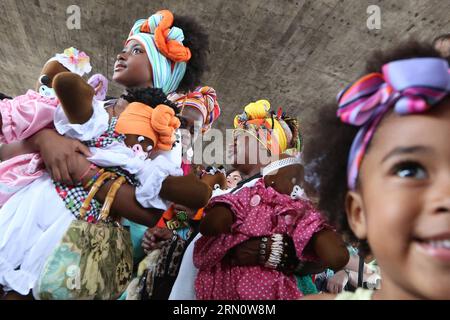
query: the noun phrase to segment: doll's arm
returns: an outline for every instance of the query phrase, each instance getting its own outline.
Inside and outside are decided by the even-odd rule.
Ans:
[[[335,232],[329,229],[325,228],[315,234],[311,240],[310,244],[311,248],[320,259],[323,265],[332,270],[337,271],[343,269],[347,264],[349,260],[349,253],[341,237]]]
[[[221,234],[230,233],[233,222],[233,213],[231,209],[227,206],[222,204],[218,204],[206,210],[206,215],[204,216],[200,225],[200,233],[204,236],[209,237],[213,237],[217,236]]]
[[[171,176],[167,177],[162,184],[160,194],[162,198],[171,202],[183,205],[189,208],[198,210],[206,206],[211,198],[212,193],[212,189],[193,174],[177,177]]]
[[[53,80],[53,88],[70,123],[75,124],[84,124],[92,117],[93,113],[92,101],[95,93],[94,89],[77,74],[69,72],[62,72],[55,76]]]

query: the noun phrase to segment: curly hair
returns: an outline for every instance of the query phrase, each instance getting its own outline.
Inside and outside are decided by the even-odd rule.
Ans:
[[[190,49],[192,54],[192,58],[187,64],[186,74],[180,84],[177,91],[186,93],[193,90],[202,83],[202,78],[205,72],[209,70],[208,64],[209,42],[209,36],[201,25],[196,20],[189,16],[175,15],[174,18],[174,25],[182,29],[185,36],[184,45]]]
[[[6,95],[2,93],[0,93],[0,100],[8,99],[11,100],[12,98],[11,97]]]
[[[315,163],[311,168],[318,177],[319,209],[326,215],[330,222],[341,232],[348,242],[357,244],[362,255],[368,255],[370,251],[367,241],[359,240],[352,231],[347,220],[345,209],[345,199],[348,191],[347,180],[347,167],[348,157],[353,142],[359,129],[353,126],[342,123],[336,115],[337,103],[330,103],[320,109],[318,124],[312,132],[304,153],[304,159],[306,163]],[[431,44],[422,43],[411,40],[390,50],[374,52],[372,57],[368,59],[364,74],[382,71],[382,67],[387,63],[398,60],[423,57],[440,57],[439,53],[435,50]]]
[[[147,87],[149,88],[137,88],[127,89],[126,93],[121,97],[130,103],[139,102],[154,108],[162,104],[171,107],[177,114],[179,110],[176,104],[168,100],[167,96],[161,89],[157,88]]]

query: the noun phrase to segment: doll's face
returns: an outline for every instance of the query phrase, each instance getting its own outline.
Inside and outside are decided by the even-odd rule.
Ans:
[[[383,284],[380,295],[385,288],[393,299],[450,299],[450,108],[450,98],[427,113],[414,115],[400,116],[394,113],[387,115],[380,125],[375,134],[369,150],[365,156],[360,170],[360,186],[358,191],[348,193],[346,206],[349,223],[356,236],[361,239],[366,239],[382,271]]]
[[[303,188],[304,180],[304,169],[300,164],[296,164],[279,169],[273,174],[268,175],[264,178],[266,186],[275,189],[279,193],[291,196],[298,187]]]
[[[217,189],[226,190],[227,188],[227,182],[225,174],[221,172],[218,172],[214,174],[208,174],[206,173],[202,175],[201,180],[211,187],[213,190]]]
[[[144,47],[137,40],[130,40],[118,56],[114,66],[114,71],[113,80],[119,84],[127,88],[140,88],[151,87],[153,86],[151,65]]]
[[[140,157],[142,160],[146,160],[150,155],[154,147],[154,144],[152,140],[146,137],[131,134],[127,134],[126,136],[125,143],[128,147],[132,148],[136,156]]]

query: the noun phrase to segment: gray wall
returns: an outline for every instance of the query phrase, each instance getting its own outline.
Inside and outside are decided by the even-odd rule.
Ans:
[[[205,83],[217,89],[224,114],[219,124],[221,128],[231,125],[233,116],[252,100],[266,98],[273,102],[275,107],[282,106],[290,112],[299,116],[307,133],[314,123],[314,115],[318,113],[324,101],[332,101],[339,89],[357,76],[363,67],[367,53],[373,49],[384,48],[412,35],[422,39],[430,40],[439,34],[450,31],[450,1],[432,1],[322,0],[317,1],[295,0],[166,0],[120,0],[0,0],[0,91],[12,95],[18,95],[33,86],[42,65],[49,57],[67,47],[74,46],[86,51],[93,59],[94,70],[111,78],[114,61],[135,19],[144,18],[158,9],[167,8],[177,13],[196,16],[209,31],[211,39],[210,70],[205,79]],[[82,12],[81,30],[68,30],[66,26],[66,8],[72,4],[80,5]],[[382,13],[382,30],[369,31],[366,24],[368,16],[367,7],[372,4],[380,5]],[[115,86],[111,93],[121,93]]]

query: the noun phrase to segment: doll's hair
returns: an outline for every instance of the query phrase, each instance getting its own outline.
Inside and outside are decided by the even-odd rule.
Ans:
[[[186,93],[193,90],[203,82],[202,77],[205,72],[209,70],[208,64],[209,40],[209,36],[201,25],[192,17],[179,15],[174,15],[174,26],[181,28],[183,30],[185,38],[183,44],[190,49],[192,56],[187,65],[186,73],[179,86],[177,92],[182,93]]]
[[[2,93],[0,93],[0,100],[8,99],[11,100],[12,98]]]
[[[353,126],[342,123],[336,115],[337,109],[337,103],[331,103],[322,107],[319,115],[318,124],[314,128],[304,152],[304,159],[306,163],[314,162],[314,169],[319,178],[318,190],[319,196],[319,209],[325,213],[331,224],[335,225],[345,238],[352,242],[357,243],[361,254],[367,255],[370,251],[367,241],[358,240],[349,226],[345,209],[345,200],[348,190],[346,169],[351,146],[359,129]],[[387,63],[398,60],[425,57],[441,57],[432,45],[411,40],[390,50],[374,52],[373,56],[368,59],[364,74],[382,71],[382,67]]]
[[[142,103],[151,107],[155,108],[159,105],[165,105],[173,109],[176,113],[179,111],[176,104],[170,101],[167,96],[160,88],[155,88],[150,87],[146,88],[137,88],[127,89],[126,93],[121,97],[130,103],[137,102]]]

